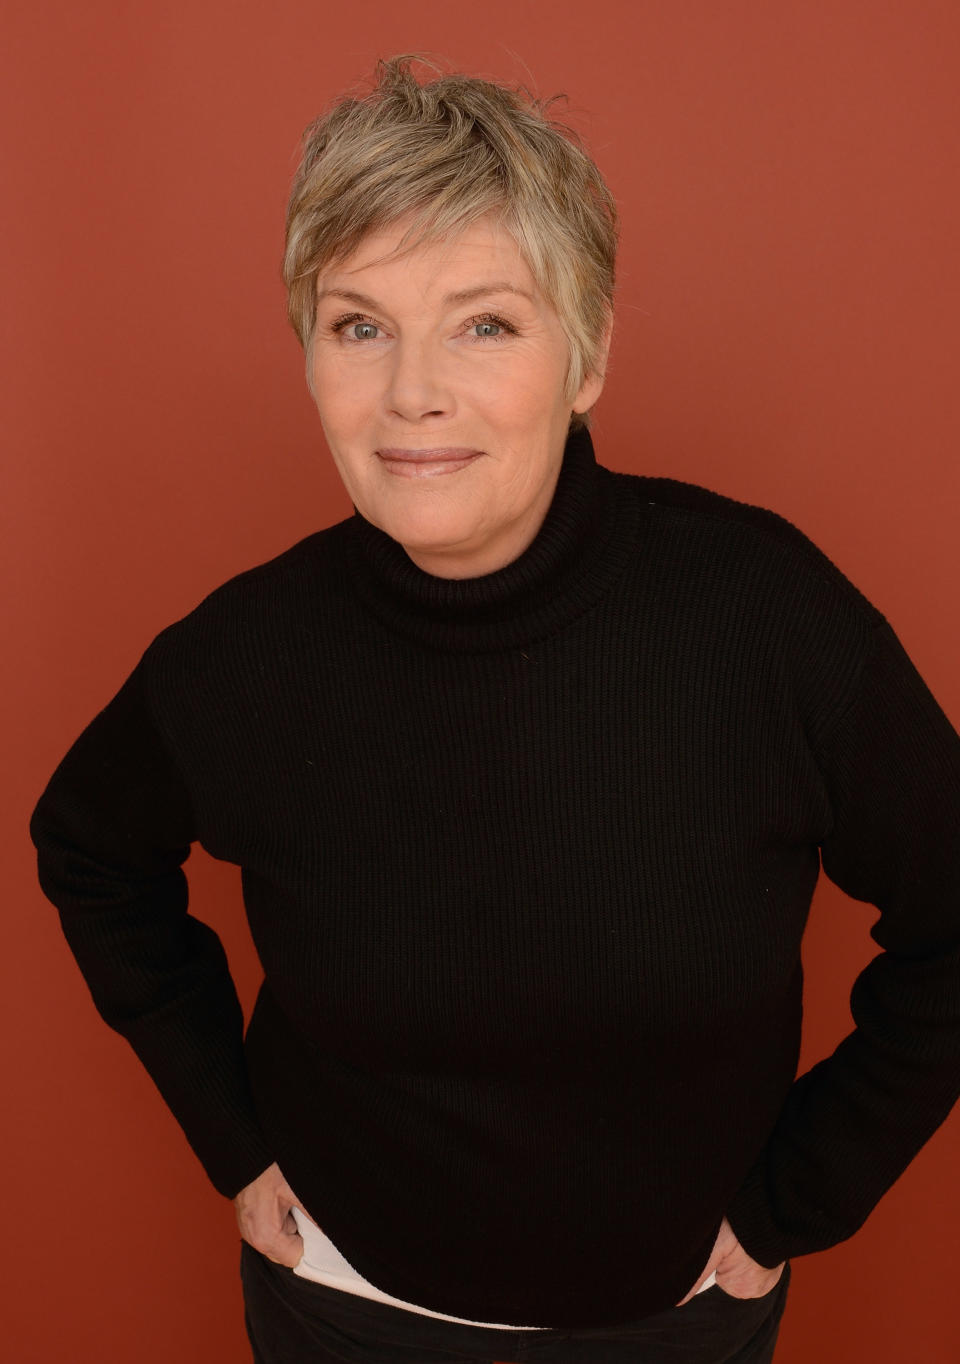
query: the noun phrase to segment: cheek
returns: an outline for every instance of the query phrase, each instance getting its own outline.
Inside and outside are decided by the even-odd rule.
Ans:
[[[317,362],[312,369],[312,396],[325,430],[346,431],[358,429],[362,426],[371,407],[370,397],[361,367],[346,367]]]
[[[542,427],[544,420],[555,408],[562,397],[562,374],[547,357],[537,357],[535,363],[528,361],[524,365],[506,366],[498,373],[490,376],[489,392],[504,425],[510,425],[519,430]]]
[[[364,515],[368,515],[375,506],[377,494],[377,486],[366,461],[351,456],[348,447],[338,446],[338,442],[328,437],[328,441],[334,466],[346,493]]]

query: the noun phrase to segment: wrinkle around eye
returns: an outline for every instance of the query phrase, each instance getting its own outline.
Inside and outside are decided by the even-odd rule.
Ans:
[[[467,330],[459,335],[467,335],[467,339],[481,345],[496,344],[519,335],[519,330],[506,319],[498,315],[488,313],[471,318],[464,325]],[[381,339],[380,337],[348,337],[346,329],[352,326],[364,325],[373,327],[380,331],[386,330],[373,319],[362,314],[352,313],[338,318],[331,322],[326,329],[329,336],[335,339],[341,339],[346,347],[360,347],[367,346]],[[500,330],[499,335],[489,336],[469,335],[469,330],[482,325],[497,326]]]

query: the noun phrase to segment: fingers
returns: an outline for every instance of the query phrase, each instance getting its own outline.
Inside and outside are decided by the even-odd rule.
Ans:
[[[233,1201],[241,1237],[262,1254],[275,1263],[294,1268],[303,1256],[303,1242],[291,1208],[300,1204],[275,1163],[242,1190]]]
[[[296,1268],[303,1256],[303,1241],[299,1234],[289,1235],[284,1233],[279,1237],[274,1237],[254,1242],[249,1236],[244,1238],[260,1252],[273,1262],[291,1268]]]
[[[716,1281],[718,1286],[730,1296],[741,1298],[753,1298],[762,1297],[771,1292],[779,1281],[784,1271],[785,1261],[773,1269],[768,1269],[745,1257],[744,1261],[734,1261],[718,1268]]]
[[[316,1225],[284,1178],[277,1163],[273,1163],[233,1199],[238,1227],[242,1238],[272,1262],[294,1269],[303,1257],[304,1245],[292,1210],[296,1208],[311,1224]]]
[[[724,1217],[708,1262],[694,1286],[676,1306],[683,1306],[691,1300],[715,1271],[715,1284],[729,1296],[741,1298],[761,1297],[772,1291],[783,1273],[785,1262],[771,1269],[761,1265],[750,1257],[741,1245],[728,1220]]]
[[[681,1306],[687,1303],[700,1289],[716,1270],[720,1263],[732,1252],[739,1248],[739,1243],[728,1220],[724,1217],[716,1237],[712,1251],[706,1265],[695,1284],[677,1306]]]
[[[268,1205],[237,1218],[242,1238],[273,1262],[292,1268],[298,1264],[304,1253],[303,1241],[292,1214],[288,1211],[279,1220],[276,1206]]]

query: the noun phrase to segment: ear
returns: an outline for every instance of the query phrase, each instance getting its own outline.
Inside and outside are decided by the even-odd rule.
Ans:
[[[603,334],[595,371],[586,377],[572,405],[572,410],[579,413],[587,411],[598,399],[604,387],[607,366],[612,339],[614,319],[612,313]]]

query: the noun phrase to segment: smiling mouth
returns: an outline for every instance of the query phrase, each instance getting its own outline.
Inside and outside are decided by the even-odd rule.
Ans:
[[[390,448],[378,450],[376,454],[389,472],[402,477],[429,477],[452,473],[464,468],[482,455],[481,451],[459,447],[429,449],[410,449]]]

